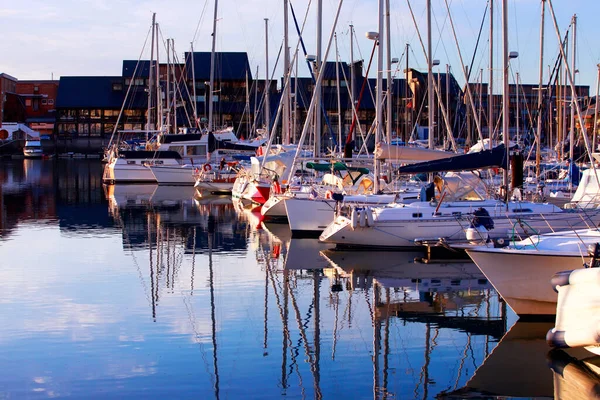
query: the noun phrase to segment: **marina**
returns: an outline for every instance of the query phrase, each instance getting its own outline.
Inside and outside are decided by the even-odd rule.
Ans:
[[[152,12],[91,2],[79,14],[96,13],[77,34],[60,33],[59,37],[118,39],[121,54],[95,43],[66,50],[54,40],[47,58],[60,55],[70,68],[49,79],[22,80],[7,73],[32,73],[4,63],[0,72],[0,260],[0,399],[25,398],[295,398],[452,399],[479,398],[597,398],[600,391],[600,174],[599,116],[600,64],[588,23],[600,6],[589,4],[581,17],[578,4],[497,0],[474,2],[439,0],[345,4],[344,0],[297,4],[256,0],[249,5],[206,0],[203,7],[155,4]],[[27,7],[16,4],[0,11],[9,28]],[[107,35],[100,32],[108,10],[116,19]],[[106,59],[120,72],[106,73]],[[17,35],[6,42],[9,48],[23,38]],[[85,59],[95,65],[80,72]],[[21,45],[29,52],[33,36]]]
[[[1,251],[3,263],[2,315],[4,320],[0,358],[4,372],[0,379],[3,395],[22,398],[53,397],[198,397],[290,398],[347,396],[355,398],[455,398],[457,392],[477,390],[519,397],[552,395],[553,373],[546,363],[548,323],[530,325],[524,332],[540,340],[539,350],[515,351],[504,357],[512,333],[524,326],[471,261],[425,264],[414,261],[424,256],[424,251],[341,251],[311,239],[294,239],[286,224],[261,223],[260,214],[233,204],[230,196],[198,196],[190,186],[174,188],[155,185],[103,186],[101,160],[8,160],[0,163],[2,196]],[[537,367],[515,375],[526,353]],[[37,256],[23,257],[33,245]]]

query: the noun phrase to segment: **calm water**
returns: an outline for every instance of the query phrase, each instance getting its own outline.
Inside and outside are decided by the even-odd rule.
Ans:
[[[328,250],[314,239],[291,240],[286,225],[262,225],[256,211],[246,210],[225,197],[195,198],[192,189],[156,187],[152,185],[103,187],[99,160],[14,161],[0,162],[0,260],[0,398],[78,397],[82,398],[432,398],[474,391],[519,396],[553,396],[552,372],[547,366],[544,336],[549,326],[514,324],[516,317],[501,303],[492,288],[472,263],[420,264],[413,260],[423,254],[412,252],[345,252]],[[521,338],[539,338],[523,346]]]

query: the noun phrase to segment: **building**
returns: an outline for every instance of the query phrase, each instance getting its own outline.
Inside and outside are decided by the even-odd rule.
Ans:
[[[1,73],[0,76],[0,126],[3,121],[5,121],[5,105],[10,95],[16,93],[16,87],[17,79],[5,73]],[[5,139],[4,137],[0,139]]]

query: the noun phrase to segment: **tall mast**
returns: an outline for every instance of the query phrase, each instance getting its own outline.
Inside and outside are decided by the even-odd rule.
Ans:
[[[428,103],[428,145],[429,149],[434,149],[434,115],[433,111],[434,105],[434,95],[432,66],[433,66],[432,44],[431,31],[431,0],[427,0],[427,40],[428,74],[427,81]]]
[[[410,90],[409,79],[409,43],[406,43],[406,48],[405,52],[406,58],[405,81],[405,93],[403,105],[404,105],[404,111],[406,120],[405,123],[405,130],[403,140],[407,145],[410,135],[410,133],[412,130],[412,107],[408,108],[409,100],[409,94]]]
[[[171,91],[170,70],[171,66],[170,53],[171,48],[170,47],[170,39],[167,39],[167,63],[166,86],[166,96],[167,114],[166,112],[167,120],[167,127],[170,127],[171,115],[171,95],[170,97]]]
[[[339,55],[337,39],[337,33],[334,37],[335,42],[336,58],[335,66],[336,70],[336,84],[337,100],[338,122],[338,135],[339,149],[340,153],[343,152],[342,132],[343,118],[341,108],[341,95],[340,91],[339,70]]]
[[[178,83],[177,81],[175,65],[173,64],[172,69],[173,89],[174,87],[173,96],[173,132],[176,133],[178,132],[177,115],[177,101]],[[173,62],[176,58],[176,55],[174,45],[174,39],[171,39],[171,44],[172,56]]]
[[[157,130],[162,127],[162,103],[160,83],[160,73],[159,50],[159,25],[160,24],[156,23],[156,28],[155,32],[156,38],[156,66],[155,71],[156,93],[156,122]]]
[[[493,32],[494,18],[494,0],[489,0],[490,12],[490,25],[489,48],[489,67],[488,110],[488,135],[490,143],[490,149],[493,148],[494,134],[493,136],[495,122],[494,119],[494,105],[493,86],[494,70],[493,68],[494,64],[493,49],[494,36]]]
[[[249,81],[248,76],[248,70],[246,70],[245,75],[245,80],[246,98],[246,102],[247,124],[247,137],[249,140],[250,136],[251,126],[250,105]]]
[[[351,106],[351,110],[353,109],[354,105],[355,83],[355,79],[354,56],[353,43],[354,33],[354,27],[351,23],[350,28],[350,67],[351,83],[350,98]],[[353,140],[355,135],[352,131]]]
[[[314,154],[317,158],[321,153],[322,125],[322,112],[321,99],[322,89],[315,88],[315,92],[314,94],[318,110],[315,114],[315,137]],[[317,0],[317,20],[316,43],[316,70],[315,79],[318,79],[318,73],[320,72],[322,60],[322,0]]]
[[[540,33],[540,54],[539,73],[538,96],[538,101],[537,106],[538,112],[537,116],[536,139],[536,176],[538,180],[540,179],[541,167],[541,148],[542,126],[542,87],[543,83],[544,55],[544,33],[545,11],[545,0],[541,0],[541,10]]]
[[[392,98],[393,88],[391,68],[391,46],[390,33],[391,29],[390,20],[390,0],[385,0],[386,4],[385,22],[386,26],[386,50],[387,64],[386,68],[387,72],[387,93],[386,108],[387,112],[386,127],[386,135],[387,143],[391,145],[392,121]]]
[[[193,106],[194,124],[197,128],[198,124],[198,120],[197,122],[198,117],[197,112],[197,100],[196,87],[195,74],[194,55],[194,51],[193,42],[191,42],[191,62],[192,74],[193,96],[194,100],[192,103]]]
[[[212,36],[211,59],[210,72],[210,79],[208,91],[205,96],[205,101],[208,101],[209,108],[208,111],[208,130],[210,133],[213,129],[213,106],[214,80],[215,60],[216,38],[217,18],[218,4],[218,0],[215,0],[214,9],[213,25]]]
[[[267,132],[270,132],[270,101],[269,90],[270,84],[269,74],[268,45],[268,18],[265,18],[265,53],[265,94],[264,117],[264,124]]]
[[[383,54],[382,41],[384,25],[384,0],[379,0],[379,4],[378,11],[379,15],[378,30],[378,34],[377,38],[378,42],[377,67],[376,114],[377,122],[376,120],[375,143],[378,143],[382,137],[382,132],[383,112],[382,107],[383,79]],[[374,193],[379,193],[379,163],[375,158],[374,167]]]
[[[503,80],[502,103],[502,124],[503,142],[505,146],[507,154],[509,153],[509,72],[508,34],[507,26],[508,27],[508,0],[502,0],[502,44],[503,48],[502,52],[503,60],[502,64],[503,68]],[[508,199],[509,184],[508,173],[508,168],[503,168],[503,183],[506,195],[506,199]]]
[[[569,157],[572,164],[574,161],[574,147],[575,125],[575,103],[577,100],[577,92],[573,91],[571,93],[571,112],[570,119],[569,142],[570,142]],[[572,61],[572,68],[573,88],[576,89],[575,83],[576,77],[576,49],[577,17],[576,15],[573,15],[572,20],[572,49],[571,53]],[[572,183],[570,180],[569,184],[569,188],[572,188]]]
[[[154,92],[153,83],[154,77],[153,72],[154,64],[153,66],[154,56],[154,50],[155,28],[155,13],[153,13],[152,22],[151,45],[151,53],[149,66],[148,87],[148,103],[146,125],[146,142],[149,138],[148,135],[149,131],[153,129],[152,120],[152,101]]]
[[[283,109],[283,117],[282,122],[283,126],[283,130],[282,134],[283,138],[283,144],[289,144],[290,142],[290,85],[284,85],[283,102],[284,100]],[[290,65],[290,59],[288,37],[288,0],[283,0],[284,8],[284,81],[287,79],[291,72]]]

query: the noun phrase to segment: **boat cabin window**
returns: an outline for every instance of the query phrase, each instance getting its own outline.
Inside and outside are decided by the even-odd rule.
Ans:
[[[175,151],[181,155],[185,154],[183,153],[184,147],[179,145],[180,146],[176,146],[170,145],[168,148],[168,150]]]
[[[127,163],[128,165],[135,164],[136,164],[136,161],[134,160],[128,160]]]
[[[531,213],[532,211],[531,209],[525,208],[522,208],[518,209],[513,209],[512,211],[515,213]]]
[[[421,213],[413,213],[412,216],[414,218],[422,218],[423,214]]]
[[[146,161],[142,161],[142,165],[163,165],[164,163],[164,161],[162,160],[144,160]]]
[[[190,146],[186,146],[186,155],[189,156],[205,156],[207,152],[205,151],[207,150],[205,145],[188,145]]]

